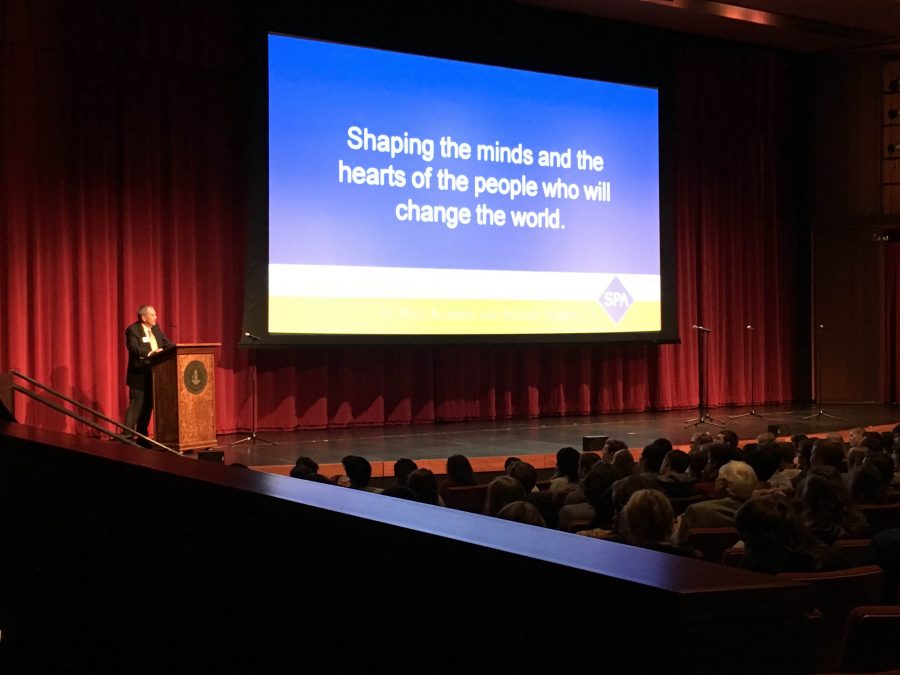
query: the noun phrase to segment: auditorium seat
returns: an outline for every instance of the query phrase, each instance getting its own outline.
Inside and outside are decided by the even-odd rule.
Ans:
[[[740,540],[735,527],[718,527],[714,528],[691,528],[686,535],[686,543],[702,553],[705,560],[712,562],[720,562],[726,549],[734,546]]]
[[[726,565],[739,567],[743,558],[745,552],[744,548],[729,547],[722,554],[721,562]]]
[[[676,517],[684,513],[689,505],[708,499],[707,495],[701,494],[697,494],[685,497],[669,497],[669,500],[673,509],[674,514]]]
[[[885,504],[892,504],[900,502],[900,490],[896,489],[890,489],[886,491],[885,500]]]
[[[580,531],[590,529],[590,520],[584,519],[580,520],[574,520],[570,522],[568,528],[568,532],[572,533],[576,533]]]
[[[706,482],[704,483],[696,483],[695,488],[699,494],[705,495],[708,498],[712,498],[715,492],[715,482]]]
[[[861,505],[860,509],[865,517],[870,529],[870,534],[873,535],[886,529],[900,527],[900,503],[894,503],[882,505]]]
[[[855,566],[863,565],[862,561],[863,555],[871,540],[869,539],[848,539],[836,541],[833,546],[841,556],[849,564]]]
[[[447,507],[465,511],[472,513],[483,513],[488,485],[483,485],[452,487],[446,490],[443,497],[444,503]]]
[[[813,586],[814,605],[822,614],[824,618],[821,643],[818,647],[818,670],[834,670],[840,655],[841,641],[848,618],[855,607],[874,604],[880,601],[883,588],[883,571],[877,566],[871,565],[836,571],[809,573],[780,573],[776,577],[808,583]]]
[[[844,636],[838,668],[842,672],[857,673],[900,669],[900,606],[861,606],[853,609],[848,619]]]

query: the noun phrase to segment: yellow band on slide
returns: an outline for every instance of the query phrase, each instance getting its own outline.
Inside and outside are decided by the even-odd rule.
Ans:
[[[269,307],[269,332],[287,334],[422,335],[607,333],[661,331],[661,303],[657,301],[635,301],[618,323],[614,322],[599,303],[591,301],[491,300],[453,300],[443,299],[282,297],[272,296]]]

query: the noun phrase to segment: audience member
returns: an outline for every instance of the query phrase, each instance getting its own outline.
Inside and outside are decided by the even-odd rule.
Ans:
[[[599,454],[591,452],[583,452],[579,460],[578,477],[578,484],[571,490],[567,494],[564,501],[565,505],[583,503],[586,501],[583,488],[583,484],[584,478],[593,466],[597,463],[601,461]]]
[[[851,498],[858,505],[870,505],[885,504],[887,487],[878,469],[872,463],[855,467],[850,473],[849,488]],[[851,452],[860,449],[852,447]]]
[[[318,463],[306,456],[297,457],[295,464],[290,473],[291,477],[299,478],[318,473],[319,467]]]
[[[709,449],[712,444],[710,443],[697,448],[692,448],[688,454],[690,462],[689,471],[692,480],[696,483],[700,481],[703,470],[706,466],[709,460]]]
[[[750,499],[739,508],[734,518],[734,523],[746,550],[740,564],[743,568],[765,573],[774,574],[785,572],[812,572],[838,568],[842,566],[837,560],[829,547],[816,540],[802,522],[788,499],[780,495],[772,494]]]
[[[866,433],[866,429],[863,427],[857,427],[850,430],[848,438],[848,443],[850,448],[856,448],[860,447],[862,441]]]
[[[422,468],[412,472],[408,477],[407,482],[407,486],[414,492],[421,502],[431,504],[443,506],[443,501],[440,497],[438,491],[437,479],[432,471],[426,468]]]
[[[796,452],[796,448],[792,442],[779,442],[776,445],[780,458],[779,470],[769,478],[768,483],[773,488],[784,490],[793,490],[793,479],[799,474],[799,470],[794,465]]]
[[[505,459],[504,466],[504,472],[508,472],[510,467],[514,464],[522,461],[519,457],[511,456]]]
[[[381,493],[382,489],[369,486],[372,470],[371,465],[367,459],[361,456],[347,455],[342,459],[342,463],[350,483],[351,488],[377,493]]]
[[[556,472],[551,480],[549,489],[551,493],[567,493],[576,487],[578,482],[578,470],[580,458],[580,454],[574,447],[564,447],[557,452],[556,461]]]
[[[689,529],[704,527],[728,527],[734,525],[734,516],[740,506],[750,497],[758,482],[755,472],[748,464],[735,460],[722,466],[716,481],[715,499],[699,502],[688,506],[681,518],[676,539],[677,542],[684,542]]]
[[[545,527],[545,521],[535,506],[526,501],[514,501],[503,507],[497,514],[498,518],[541,527]]]
[[[674,516],[671,504],[661,491],[650,489],[641,489],[632,494],[621,512],[619,541],[626,544],[674,554],[693,557],[693,553],[690,549],[674,545],[671,540],[674,526]]]
[[[536,488],[537,472],[532,464],[522,461],[509,466],[509,476],[521,484],[526,494],[525,499],[535,507],[541,515],[546,526],[555,529],[558,522],[558,510],[554,504],[553,495],[548,491],[541,491]]]
[[[619,479],[626,478],[635,474],[636,464],[630,449],[625,448],[618,451],[614,455],[612,464],[616,471]]]
[[[825,440],[819,439],[814,442],[810,457],[810,467],[813,469],[824,466],[830,466],[839,471],[844,461],[844,452],[843,445],[832,440]]]
[[[714,442],[716,443],[729,445],[736,449],[739,447],[739,439],[736,433],[731,430],[725,429],[718,432],[715,437]]]
[[[758,445],[750,452],[745,451],[743,460],[753,468],[759,482],[758,489],[764,489],[772,487],[768,480],[778,471],[782,461],[782,457],[779,451],[777,443],[769,441]]]
[[[401,458],[394,463],[393,469],[395,480],[395,485],[400,486],[406,486],[408,477],[412,472],[418,469],[417,464],[411,459],[405,458]]]
[[[627,449],[628,447],[626,443],[620,440],[612,439],[608,439],[601,451],[601,461],[612,464],[614,455],[620,450]]]
[[[618,534],[620,515],[622,510],[632,495],[640,489],[652,489],[654,482],[638,474],[617,480],[609,489],[613,514],[612,519],[602,520],[604,516],[599,508],[595,509],[595,514],[588,530],[580,531],[576,534],[598,538],[613,538]]]
[[[593,521],[598,505],[602,511],[605,507],[605,521],[611,520],[612,512],[611,494],[607,504],[603,506],[603,498],[617,479],[617,472],[612,465],[600,462],[594,465],[588,473],[583,482],[583,488],[586,501],[574,504],[568,504],[558,511],[558,529],[568,531],[573,522],[585,520]]]
[[[774,433],[768,431],[759,434],[756,439],[756,443],[759,445],[776,442],[777,439]]]
[[[713,443],[708,445],[708,461],[707,466],[702,470],[700,482],[708,483],[716,480],[722,467],[736,458],[737,447],[725,443]]]
[[[515,501],[526,501],[526,493],[521,483],[517,480],[509,476],[500,476],[491,481],[488,486],[485,503],[484,512],[485,515],[496,516],[503,507]]]
[[[450,488],[457,487],[466,487],[473,486],[477,484],[473,469],[469,460],[464,455],[456,454],[448,458],[446,464],[446,478],[440,488],[439,494],[442,498]]]
[[[829,465],[820,465],[811,469],[798,488],[798,497],[801,502],[803,522],[817,539],[829,546],[839,539],[863,537],[867,531],[867,524],[862,514],[852,500],[844,480],[836,468]],[[812,457],[815,459],[815,448]]]
[[[405,485],[395,485],[383,490],[382,495],[384,496],[413,501],[421,501],[416,493],[407,486]]]
[[[690,458],[688,454],[680,450],[674,450],[667,453],[662,463],[657,481],[657,487],[668,497],[686,497],[695,493],[695,482],[689,473],[690,463]]]
[[[671,443],[668,443],[668,450],[666,444],[658,444],[655,442],[644,447],[639,463],[639,473],[651,479],[656,479],[659,475],[662,464],[668,452],[671,452]]]

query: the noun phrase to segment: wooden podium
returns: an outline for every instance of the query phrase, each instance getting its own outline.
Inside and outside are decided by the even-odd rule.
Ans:
[[[179,344],[151,357],[153,381],[155,440],[179,451],[210,448],[217,445],[215,430],[215,364],[214,351],[221,343],[204,343],[200,344]]]

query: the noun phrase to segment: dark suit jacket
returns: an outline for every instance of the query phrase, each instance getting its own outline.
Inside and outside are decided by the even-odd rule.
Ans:
[[[145,391],[150,391],[152,379],[151,364],[149,357],[150,344],[143,341],[144,334],[141,322],[136,322],[125,328],[125,342],[128,353],[128,362],[126,383],[129,388]],[[157,324],[151,328],[159,347],[164,349],[173,346],[172,342],[168,340]]]

